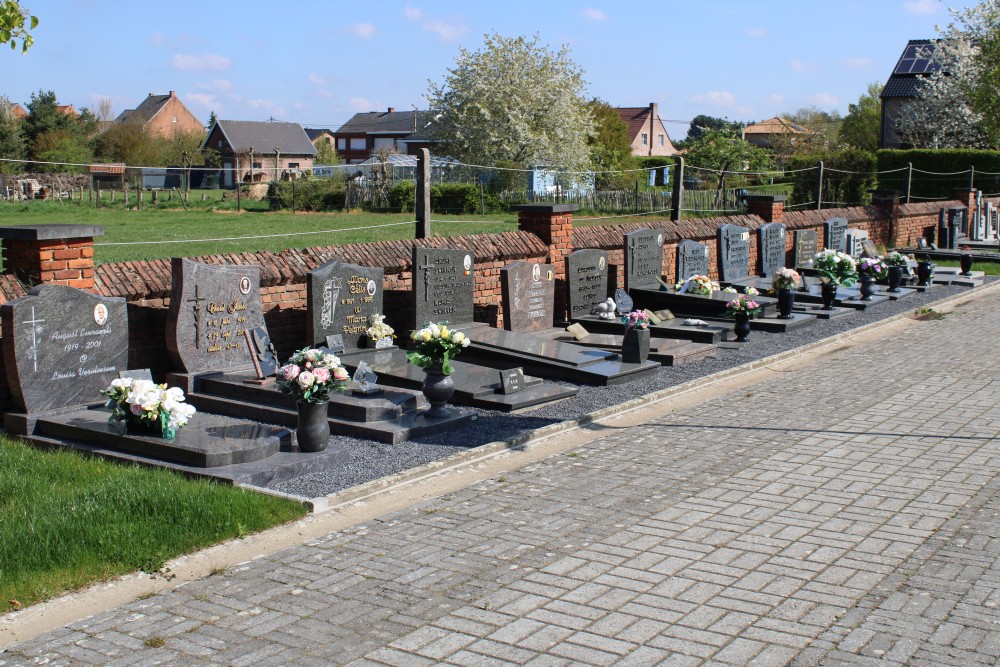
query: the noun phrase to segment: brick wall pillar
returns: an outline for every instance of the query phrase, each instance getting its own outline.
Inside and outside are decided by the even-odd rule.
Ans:
[[[5,269],[15,273],[19,280],[30,285],[45,283],[58,284],[88,290],[94,288],[94,237],[103,235],[103,227],[88,225],[54,224],[40,224],[6,227],[0,227],[0,235]]]
[[[756,215],[761,218],[766,222],[782,222],[785,202],[787,199],[787,195],[750,195],[746,197],[749,214]]]
[[[957,188],[952,190],[952,198],[961,201],[967,209],[972,209],[975,205],[975,200],[976,190],[967,188]]]
[[[900,206],[902,192],[895,190],[877,190],[872,191],[872,205],[878,209],[884,217],[880,221],[873,220],[870,224],[870,233],[876,243],[880,242],[889,247],[898,245]],[[886,225],[880,229],[876,229],[880,223]]]
[[[547,262],[553,266],[555,278],[555,290],[554,299],[555,319],[560,322],[566,318],[565,259],[573,250],[573,212],[580,208],[576,205],[557,204],[553,205],[530,205],[515,205],[511,208],[518,212],[519,229],[533,234],[549,247]]]

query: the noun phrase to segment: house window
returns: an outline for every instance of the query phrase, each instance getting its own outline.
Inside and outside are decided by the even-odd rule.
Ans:
[[[350,138],[350,150],[365,150],[367,147],[366,139],[362,137],[363,138]]]
[[[648,134],[646,133],[642,133],[641,138],[641,142],[643,146],[647,146],[648,144]]]
[[[220,149],[223,145],[223,143],[222,139],[219,139],[218,142],[218,146]]]
[[[663,146],[665,145],[665,138],[664,134],[660,133],[662,134],[658,134],[658,145],[662,147]]]
[[[394,138],[378,137],[374,139],[374,143],[373,148],[377,151],[382,148],[393,149],[395,146],[395,142]]]
[[[346,138],[338,138],[337,141],[337,149],[340,150],[345,150],[347,147],[347,142]]]
[[[297,162],[290,162],[287,164],[287,168],[292,169],[298,169],[299,167],[299,163]]]
[[[253,162],[252,165],[252,169],[261,169],[262,167],[262,163],[260,162]]]
[[[174,116],[172,116],[172,123],[177,123],[177,118],[174,114]]]

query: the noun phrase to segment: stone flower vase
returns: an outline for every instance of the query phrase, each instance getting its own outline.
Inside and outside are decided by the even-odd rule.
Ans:
[[[778,307],[779,312],[778,319],[793,319],[792,310],[794,305],[795,293],[792,289],[782,288],[777,291]]]
[[[933,273],[933,266],[931,262],[927,260],[918,261],[917,268],[918,286],[928,286]]]
[[[960,265],[961,271],[960,275],[967,277],[972,276],[971,271],[973,263],[973,258],[972,254],[962,254],[960,257]]]
[[[436,365],[425,368],[425,375],[422,386],[422,392],[429,402],[431,407],[424,414],[426,418],[442,418],[450,415],[447,405],[455,390],[454,382],[452,378],[444,373],[440,365]]]
[[[821,296],[823,304],[822,310],[832,310],[837,294],[837,284],[832,282],[821,284]]]
[[[328,420],[328,401],[317,402],[297,401],[298,423],[296,430],[296,438],[300,452],[320,452],[327,448],[330,437],[330,426]]]
[[[650,330],[643,328],[636,328],[634,327],[627,330],[623,336],[622,349],[622,361],[628,363],[642,363],[647,360],[650,348]]]
[[[888,273],[887,278],[889,287],[887,291],[895,293],[900,291],[900,285],[902,282],[904,271],[903,267],[899,266],[890,266],[888,269]]]
[[[860,288],[861,300],[866,301],[871,301],[875,292],[875,286],[876,278],[873,276],[862,276],[860,280]]]
[[[736,335],[736,342],[747,342],[751,329],[749,324],[750,318],[749,313],[739,313],[735,315],[735,324],[734,331]]]

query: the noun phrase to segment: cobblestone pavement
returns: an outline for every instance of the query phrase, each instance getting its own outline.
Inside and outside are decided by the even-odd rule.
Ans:
[[[609,429],[593,442],[475,486],[269,556],[35,638],[0,654],[0,664],[451,665],[855,664],[994,665],[1000,652],[1000,410],[1000,361],[995,340],[1000,327],[1000,295],[991,294],[958,308],[942,320],[915,323],[900,334],[825,354],[811,365],[789,368],[762,382],[631,428]]]

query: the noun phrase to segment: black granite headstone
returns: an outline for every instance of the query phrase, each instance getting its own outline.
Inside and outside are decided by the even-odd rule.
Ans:
[[[762,225],[759,229],[759,253],[761,260],[762,275],[769,278],[773,276],[777,270],[786,266],[786,230],[784,224],[772,222]]]
[[[129,339],[126,299],[100,296],[62,285],[44,284],[35,287],[25,296],[0,306],[3,335],[2,340],[4,360],[10,388],[16,403],[29,413],[103,401],[99,391],[108,387],[121,371],[126,371]]]
[[[166,328],[167,347],[176,366],[183,372],[194,373],[211,371],[245,369],[250,366],[246,349],[246,331],[259,327],[266,330],[259,291],[261,267],[249,265],[220,266],[203,264],[184,258],[172,258],[172,288]]]
[[[608,272],[607,267],[607,251],[595,249],[585,249],[575,251],[566,257],[566,285],[570,320],[589,315],[594,304],[604,301],[607,297]]]
[[[662,274],[664,234],[653,230],[643,229],[624,235],[625,289],[659,289],[657,280]]]
[[[846,234],[848,227],[848,222],[845,218],[835,217],[824,222],[825,237],[824,238],[825,248],[842,252],[846,252]]]
[[[457,324],[472,322],[474,313],[473,303],[474,293],[474,256],[472,251],[462,250],[413,247],[413,289],[415,301],[415,324],[419,329],[429,322]]]
[[[333,259],[312,271],[307,276],[307,319],[311,326],[308,343],[314,344],[325,340],[326,336],[332,334],[342,334],[345,348],[349,350],[359,348],[361,340],[365,338],[370,315],[383,314],[383,269],[359,266]]]
[[[523,369],[521,367],[499,371],[501,382],[501,393],[505,394],[513,394],[524,390],[525,386],[525,379]]]
[[[819,252],[818,243],[818,237],[815,230],[808,229],[794,231],[794,246],[795,268],[812,268],[815,255]]]
[[[694,275],[708,275],[709,269],[708,264],[709,248],[703,244],[690,240],[681,240],[677,246],[677,282],[682,282]]]
[[[501,269],[500,273],[504,328],[511,331],[528,332],[550,329],[553,325],[554,299],[554,273],[552,265],[522,262],[516,262]]]
[[[614,298],[616,309],[619,314],[626,314],[631,312],[634,308],[634,302],[630,295],[624,290],[619,288],[615,290]]]
[[[724,281],[734,281],[746,278],[749,274],[750,233],[748,229],[730,224],[722,224],[718,230],[718,258],[720,279]]]
[[[862,241],[868,238],[868,232],[863,230],[855,229],[848,229],[845,233],[845,248],[844,252],[855,258],[860,258],[863,251]]]

